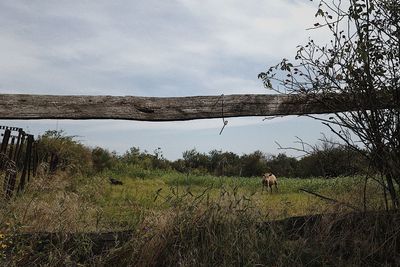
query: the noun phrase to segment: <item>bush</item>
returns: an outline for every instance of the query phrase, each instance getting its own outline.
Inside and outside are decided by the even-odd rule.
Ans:
[[[268,168],[266,164],[267,160],[266,159],[265,154],[260,151],[257,151],[250,154],[246,154],[244,155],[240,158],[242,169],[241,175],[245,177],[260,176],[267,171]]]
[[[111,153],[107,150],[99,147],[97,147],[92,150],[92,154],[93,168],[96,172],[101,172],[105,170],[106,169],[110,169],[116,164],[117,160],[117,159],[116,155]]]
[[[162,152],[160,148],[155,149],[153,154],[149,154],[147,151],[141,152],[139,148],[135,147],[131,147],[121,158],[121,161],[126,164],[131,165],[135,165],[136,167],[140,167],[146,170],[156,169],[171,170],[171,163],[165,159]]]
[[[38,147],[37,145],[39,161],[49,162],[51,158],[57,158],[57,169],[74,173],[88,173],[92,171],[92,154],[90,149],[82,144],[78,141],[74,140],[75,136],[69,136],[65,135],[64,131],[48,130],[43,135],[38,137]]]
[[[300,160],[297,165],[297,174],[301,177],[327,177],[348,176],[352,176],[366,173],[368,166],[366,159],[362,158],[361,154],[342,146],[341,146],[322,149],[318,149]]]

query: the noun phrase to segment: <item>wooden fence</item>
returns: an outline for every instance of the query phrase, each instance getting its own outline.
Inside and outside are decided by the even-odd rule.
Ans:
[[[362,108],[390,108],[394,106],[393,96],[386,94],[379,94],[373,103],[360,103],[360,99],[350,95],[340,94],[302,94],[284,95],[280,94],[272,95],[231,95],[209,96],[177,97],[146,97],[124,96],[71,96],[47,95],[0,94],[0,119],[120,119],[146,121],[171,121],[231,117],[258,116],[277,116],[332,113],[358,110]]]
[[[281,94],[269,95],[233,95],[178,97],[147,97],[125,96],[88,96],[4,94],[0,94],[0,119],[16,120],[25,119],[119,119],[145,121],[174,121],[200,119],[254,116],[277,116],[315,114],[331,113],[353,111],[362,109],[378,109],[393,108],[396,103],[391,95],[379,93],[373,103],[364,103],[360,104],[360,100],[351,95],[339,94],[301,94],[285,95]],[[31,177],[31,171],[35,174],[37,166],[37,153],[35,152],[33,136],[25,134],[22,129],[2,127],[4,131],[0,154],[0,169],[4,174],[3,191],[7,199],[11,197],[18,179],[17,173],[20,167],[21,173],[19,180],[18,190],[23,190],[26,182]],[[52,157],[50,161],[57,165],[58,158]],[[18,133],[17,135],[12,135],[12,131]],[[23,160],[19,157],[25,155]],[[27,150],[21,151],[23,147]]]
[[[3,185],[3,189],[1,193],[5,199],[11,198],[15,190],[21,191],[25,188],[26,182],[28,182],[32,176],[36,174],[38,159],[37,155],[36,144],[34,141],[34,136],[26,133],[20,128],[4,126],[0,126],[0,131],[3,131],[0,152],[0,181]],[[16,187],[17,181],[19,186]]]

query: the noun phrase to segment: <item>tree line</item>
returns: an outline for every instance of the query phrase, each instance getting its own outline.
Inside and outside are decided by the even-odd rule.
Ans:
[[[261,151],[256,151],[252,153],[239,155],[232,152],[217,150],[213,150],[207,153],[202,153],[194,149],[183,152],[183,158],[170,163],[172,168],[180,172],[194,172],[202,174],[209,174],[217,176],[232,176],[249,177],[260,176],[266,172],[271,172],[280,177],[302,178],[319,177],[331,177],[355,175],[365,173],[366,169],[366,164],[365,160],[353,151],[345,147],[340,146],[336,146],[328,149],[318,150],[314,151],[299,159],[289,156],[284,153],[280,153],[276,155],[267,154]]]
[[[121,155],[100,147],[91,148],[84,145],[72,136],[68,136],[61,131],[46,131],[39,139],[39,155],[42,160],[48,159],[52,155],[57,157],[58,169],[71,172],[98,173],[108,170],[129,168],[133,166],[146,170],[164,170],[203,175],[246,177],[260,176],[266,172],[271,172],[280,177],[305,178],[314,177],[331,177],[355,175],[365,173],[368,168],[366,161],[360,154],[343,145],[323,142],[319,145],[314,146],[312,151],[300,158],[288,156],[284,153],[273,155],[260,151],[256,151],[252,153],[239,155],[230,151],[212,150],[207,153],[200,152],[195,149],[187,150],[182,153],[182,158],[172,161],[165,158],[160,148],[150,152],[141,150],[137,147],[132,147]]]

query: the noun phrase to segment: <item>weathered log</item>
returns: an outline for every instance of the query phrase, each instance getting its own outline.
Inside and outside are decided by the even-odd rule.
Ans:
[[[270,95],[252,94],[217,96],[167,97],[106,96],[90,96],[76,95],[72,96],[54,95],[1,94],[0,95],[0,119],[119,119],[145,121],[171,121],[231,117],[260,116],[273,116],[296,115],[342,112],[356,110],[360,108],[357,100],[339,94],[323,95]],[[388,108],[393,105],[390,97],[385,96],[377,100],[372,108]]]

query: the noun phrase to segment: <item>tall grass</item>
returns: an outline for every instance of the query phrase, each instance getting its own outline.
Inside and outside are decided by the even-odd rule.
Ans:
[[[328,215],[320,217],[305,217],[297,224],[295,220],[270,223],[269,218],[258,209],[255,200],[258,196],[241,192],[238,187],[226,190],[221,190],[217,197],[212,197],[212,188],[205,188],[202,192],[190,194],[184,191],[180,193],[171,187],[168,193],[157,196],[170,207],[163,213],[148,214],[139,221],[133,229],[131,239],[122,243],[116,243],[105,251],[95,253],[94,245],[88,235],[76,235],[71,239],[61,237],[57,243],[46,241],[37,236],[29,239],[12,239],[19,245],[11,252],[7,250],[8,256],[3,258],[5,264],[14,264],[25,265],[33,262],[52,266],[61,265],[132,266],[303,266],[340,265],[344,266],[355,265],[396,265],[400,264],[399,251],[400,238],[398,227],[400,220],[399,214],[379,214],[371,213],[366,215],[344,213],[337,209],[336,215]]]
[[[22,265],[34,262],[51,266],[84,264],[91,265],[144,266],[227,266],[360,265],[382,263],[397,264],[399,247],[398,215],[385,216],[348,217],[351,210],[339,204],[333,204],[298,191],[302,188],[362,207],[363,177],[346,177],[331,179],[279,179],[279,192],[262,192],[260,178],[200,176],[158,171],[153,173],[133,167],[125,173],[121,171],[107,172],[95,177],[59,175],[51,177],[44,177],[33,180],[26,192],[0,207],[0,229],[6,248],[0,251],[0,257],[7,266],[17,264]],[[129,230],[132,234],[131,240],[113,244],[104,252],[94,252],[95,242],[85,233],[106,231]],[[312,215],[318,213],[336,213],[335,218],[328,214],[315,224],[304,221],[304,225],[309,225],[299,235],[288,231],[284,223],[269,224],[269,221],[303,215]],[[22,233],[43,231],[58,232],[62,236],[57,243],[46,242],[39,236],[31,236],[29,241],[20,237]],[[108,181],[108,176],[116,176],[124,182],[123,186],[111,186]],[[379,196],[368,203],[370,210],[382,207]],[[379,195],[374,184],[369,182],[367,189],[368,193],[375,196]],[[81,234],[68,239],[63,235],[68,232]]]

